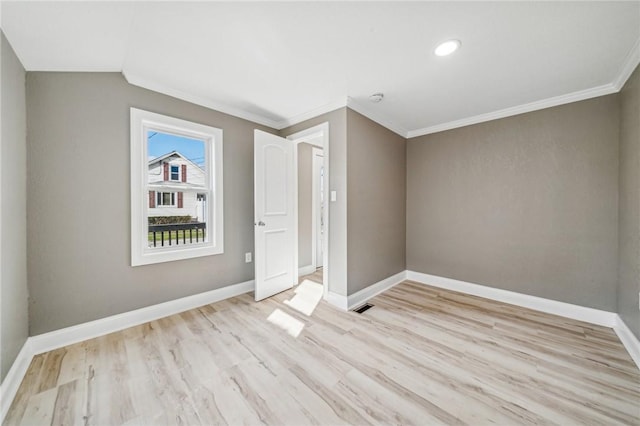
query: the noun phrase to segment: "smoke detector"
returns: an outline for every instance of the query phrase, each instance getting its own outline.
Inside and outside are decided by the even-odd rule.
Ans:
[[[375,93],[369,96],[369,100],[374,103],[378,103],[383,100],[384,96],[384,94],[382,93]]]

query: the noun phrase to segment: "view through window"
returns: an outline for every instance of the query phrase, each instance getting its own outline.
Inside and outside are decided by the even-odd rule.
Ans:
[[[131,253],[133,266],[219,254],[224,253],[223,190],[223,133],[221,129],[159,114],[131,108]]]
[[[149,157],[147,175],[149,198],[148,223],[148,248],[154,248],[207,243],[207,191],[206,180],[205,141],[199,140],[153,130],[147,130],[147,151]]]

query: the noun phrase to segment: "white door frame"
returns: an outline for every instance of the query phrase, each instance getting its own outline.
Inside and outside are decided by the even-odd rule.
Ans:
[[[297,268],[299,262],[298,255],[298,181],[297,177],[298,173],[298,144],[304,142],[323,148],[323,155],[324,177],[325,181],[324,188],[324,199],[326,204],[324,211],[324,227],[323,250],[323,291],[325,300],[329,289],[329,283],[328,279],[329,275],[329,225],[330,221],[329,206],[329,187],[330,177],[329,144],[329,123],[326,122],[293,134],[286,138],[290,140],[294,143],[294,218],[296,225],[294,228],[294,248],[295,264]]]
[[[322,163],[324,163],[324,157],[323,150],[313,147],[312,150],[312,264],[316,269],[320,262],[318,262],[318,248],[319,228],[321,223],[319,211],[320,211],[320,202],[319,191],[318,191],[320,183],[320,166],[317,165],[316,157],[322,157]],[[326,209],[327,200],[323,198]],[[322,264],[324,264],[324,259],[322,259]]]

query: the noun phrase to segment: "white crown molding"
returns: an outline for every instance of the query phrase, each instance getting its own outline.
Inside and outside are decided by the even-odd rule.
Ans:
[[[354,309],[370,299],[404,281],[407,279],[407,271],[405,270],[371,285],[347,297],[348,303],[348,310]]]
[[[278,122],[275,128],[279,130],[301,123],[305,121],[319,116],[326,113],[331,112],[340,108],[347,106],[347,97],[341,97],[335,101],[314,109],[305,113],[299,114],[290,118]]]
[[[347,106],[351,109],[359,113],[382,126],[395,133],[403,137],[403,138],[407,138],[409,132],[401,126],[394,123],[390,120],[384,117],[382,117],[380,113],[372,110],[369,106],[359,103],[349,96],[347,99]]]
[[[623,65],[617,75],[611,83],[567,94],[549,98],[525,104],[488,113],[439,124],[419,129],[412,130],[407,133],[407,138],[412,138],[466,126],[494,120],[561,105],[619,92],[640,62],[640,37],[635,43],[625,59]]]
[[[460,292],[539,311],[607,327],[614,328],[617,323],[617,314],[615,313],[554,300],[524,294],[473,283],[412,271],[407,271],[407,279],[413,281],[431,286]]]
[[[169,87],[156,82],[153,82],[127,72],[123,70],[122,73],[128,83],[140,87],[160,93],[198,105],[206,107],[223,113],[259,124],[269,127],[273,129],[278,129],[279,122],[265,117],[223,104],[215,102],[207,98],[194,95],[178,90]]]
[[[27,338],[7,374],[0,385],[0,424],[3,424],[5,418],[31,362],[34,355],[31,345],[30,338]]]
[[[615,93],[617,91],[613,84],[610,83],[605,85],[600,86],[567,94],[541,100],[504,109],[461,119],[436,125],[414,130],[408,132],[407,138],[412,138],[480,123],[508,117],[561,105]]]
[[[637,366],[640,368],[640,341],[636,337],[631,331],[626,324],[618,314],[617,318],[617,322],[614,328],[614,330],[618,336],[624,346]]]
[[[619,72],[617,77],[614,81],[613,84],[616,89],[616,91],[620,91],[626,82],[640,62],[640,37],[634,45],[628,54]]]
[[[540,100],[495,111],[413,130],[407,130],[379,112],[374,110],[369,106],[358,102],[348,96],[342,97],[332,102],[309,111],[278,121],[226,105],[215,102],[209,99],[173,89],[158,83],[150,81],[124,71],[122,73],[127,81],[131,84],[161,93],[237,117],[278,130],[286,128],[346,106],[395,133],[407,139],[508,117],[593,98],[619,92],[640,62],[640,39],[638,39],[628,54],[619,72],[612,82],[600,86]],[[88,69],[84,71],[113,71],[109,70]]]

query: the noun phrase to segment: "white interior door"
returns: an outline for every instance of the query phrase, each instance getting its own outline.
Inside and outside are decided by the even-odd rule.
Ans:
[[[294,168],[293,143],[289,140],[255,129],[254,138],[254,174],[255,238],[255,300],[261,300],[290,288],[296,283],[297,275],[294,252],[295,223],[294,218]]]

